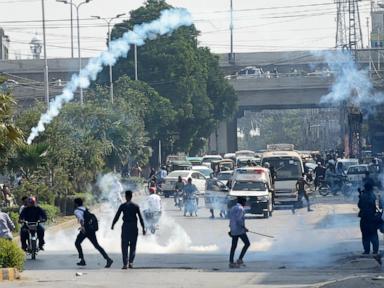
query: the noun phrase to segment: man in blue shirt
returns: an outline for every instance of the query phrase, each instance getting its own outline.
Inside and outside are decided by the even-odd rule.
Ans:
[[[246,203],[246,199],[243,197],[238,197],[236,205],[231,208],[229,212],[230,225],[230,230],[229,234],[232,239],[232,243],[230,253],[230,259],[229,268],[238,268],[241,266],[245,266],[243,261],[243,257],[244,257],[247,250],[250,246],[250,242],[247,235],[248,230],[245,226],[245,214],[244,207]],[[237,261],[238,262],[234,262],[234,257],[235,251],[237,247],[239,237],[243,242],[244,246]]]

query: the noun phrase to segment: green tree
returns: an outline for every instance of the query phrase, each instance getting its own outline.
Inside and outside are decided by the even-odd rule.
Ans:
[[[167,144],[164,148],[169,153],[174,147],[174,151],[197,152],[202,146],[220,121],[232,116],[236,108],[236,96],[233,89],[224,78],[219,68],[217,58],[211,54],[208,48],[199,48],[197,38],[199,33],[193,25],[189,27],[182,27],[170,35],[162,36],[153,41],[149,41],[143,46],[138,48],[138,71],[139,79],[145,82],[154,88],[160,96],[169,100],[172,106],[166,111],[174,116],[174,120],[159,129],[161,134],[158,138]],[[148,0],[145,5],[131,12],[129,20],[116,25],[112,32],[112,39],[120,38],[123,33],[130,29],[135,25],[150,21],[159,17],[160,11],[172,7],[164,1]],[[133,56],[131,52],[126,59],[119,60],[114,67],[114,78],[119,79],[122,75],[127,75],[132,78],[134,70]],[[99,83],[107,83],[107,70],[104,70],[99,79]],[[154,112],[149,115],[156,115],[158,102],[154,102]],[[156,144],[153,138],[152,147]],[[153,135],[159,134],[152,131]],[[160,113],[164,112],[160,108]]]

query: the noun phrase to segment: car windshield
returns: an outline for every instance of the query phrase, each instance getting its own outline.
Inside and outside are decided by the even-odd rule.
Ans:
[[[278,181],[289,180],[297,180],[302,174],[303,173],[301,164],[300,160],[294,157],[287,156],[283,156],[281,157],[277,157],[263,158],[263,163],[269,162],[271,169],[273,166],[276,176],[276,180]]]
[[[232,174],[230,173],[219,173],[217,177],[218,180],[230,180],[232,176]]]
[[[344,161],[346,162],[342,161],[344,162],[339,162],[342,163],[343,167],[344,170],[348,170],[348,168],[354,165],[359,164],[357,161]]]
[[[177,177],[181,176],[183,178],[184,178],[188,177],[189,173],[190,172],[184,171],[186,172],[182,171],[174,171],[170,173],[170,175],[169,173],[167,177],[179,178]]]
[[[241,181],[235,183],[232,189],[236,191],[265,191],[266,187],[266,184],[262,182],[246,181]]]
[[[197,171],[201,173],[206,177],[210,177],[210,176],[212,172],[212,170],[210,169],[203,169],[195,168],[192,170]]]
[[[353,166],[355,167],[350,167],[348,170],[347,174],[363,174],[367,171],[368,171],[367,167],[365,166]]]

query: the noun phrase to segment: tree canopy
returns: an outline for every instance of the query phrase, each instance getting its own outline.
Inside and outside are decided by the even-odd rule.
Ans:
[[[168,153],[180,151],[194,153],[198,152],[206,142],[205,141],[214,130],[219,122],[232,116],[236,108],[237,99],[234,90],[224,78],[218,64],[218,58],[211,53],[208,48],[198,47],[197,37],[199,33],[193,25],[189,27],[182,27],[170,35],[166,35],[147,42],[144,46],[138,48],[138,78],[152,87],[160,95],[155,99],[151,99],[149,106],[142,106],[142,109],[152,110],[145,115],[151,117],[160,112],[157,118],[161,123],[161,127],[154,126],[149,133],[153,145],[156,139],[161,140],[166,144],[165,148]],[[171,7],[166,1],[148,0],[143,6],[130,12],[130,19],[114,26],[112,33],[112,40],[121,37],[123,33],[131,29],[134,25],[153,20],[159,17],[161,11]],[[120,59],[113,68],[115,80],[125,75],[134,78],[134,59],[132,51],[126,59]],[[105,69],[98,79],[98,83],[107,83],[108,73]],[[159,103],[163,105],[157,110]],[[154,121],[146,120],[147,124]],[[168,115],[165,121],[161,120]]]

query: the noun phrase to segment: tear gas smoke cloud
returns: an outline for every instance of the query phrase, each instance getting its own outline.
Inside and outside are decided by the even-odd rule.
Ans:
[[[323,57],[327,63],[330,69],[334,74],[335,80],[330,93],[322,97],[321,104],[329,104],[333,106],[338,106],[344,102],[350,102],[354,105],[369,112],[373,111],[376,105],[384,103],[384,94],[375,90],[373,84],[370,80],[367,69],[359,69],[355,63],[350,52],[346,51],[315,51],[314,56]]]
[[[41,132],[45,131],[45,126],[51,122],[60,112],[64,104],[69,102],[74,98],[74,94],[78,87],[85,89],[89,87],[90,83],[96,79],[98,73],[102,71],[103,66],[114,65],[119,58],[126,56],[130,49],[130,45],[135,45],[140,46],[144,45],[147,39],[152,40],[159,36],[170,33],[182,26],[188,26],[192,25],[192,18],[190,14],[186,9],[179,8],[175,8],[162,11],[160,18],[149,23],[134,26],[132,31],[125,32],[122,37],[111,42],[109,49],[103,52],[97,57],[90,59],[87,65],[79,73],[73,75],[70,82],[64,87],[62,94],[58,96],[50,102],[47,112],[42,115],[36,127],[33,127],[27,141],[29,145]]]
[[[92,211],[98,216],[99,222],[98,241],[109,252],[120,253],[120,227],[122,223],[120,219],[113,231],[110,229],[113,218],[121,202],[121,195],[124,190],[133,190],[134,187],[121,182],[121,178],[119,174],[109,173],[98,177],[97,185],[101,192],[101,200],[106,200],[97,211]],[[218,246],[213,244],[205,245],[193,245],[191,238],[183,228],[174,219],[170,217],[163,211],[159,224],[159,230],[155,235],[139,236],[137,251],[140,253],[150,253],[157,254],[190,252],[194,253],[203,252],[215,252],[219,250]],[[73,243],[77,234],[76,230],[77,226],[72,230],[60,231],[56,233],[47,233],[47,249],[52,250],[61,251],[74,249]],[[144,195],[143,186],[141,189],[134,191],[133,202],[138,202],[142,211],[147,207],[146,197],[139,196]],[[84,248],[93,251],[92,246],[85,241]]]

